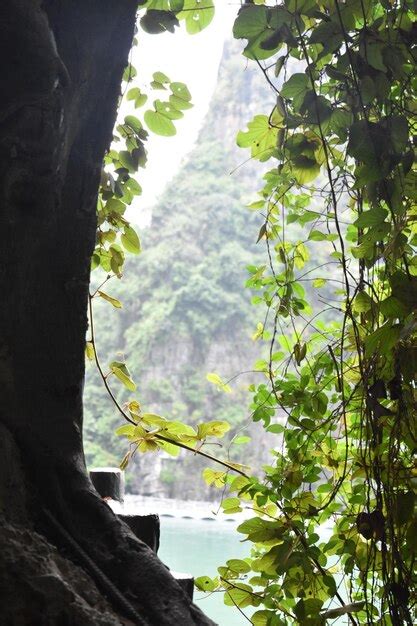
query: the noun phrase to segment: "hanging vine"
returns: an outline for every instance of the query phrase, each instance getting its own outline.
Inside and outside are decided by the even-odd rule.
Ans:
[[[277,100],[273,112],[257,115],[237,137],[239,146],[250,149],[252,159],[274,162],[251,209],[261,212],[265,219],[258,238],[266,243],[266,264],[252,268],[248,286],[254,293],[253,302],[266,310],[265,323],[258,324],[257,337],[266,344],[267,358],[257,363],[266,380],[253,388],[253,418],[278,437],[263,478],[226,478],[236,496],[223,501],[224,511],[254,510],[255,516],[243,522],[237,530],[253,545],[251,558],[228,561],[216,578],[200,577],[196,585],[206,591],[224,590],[226,605],[262,607],[247,619],[257,626],[296,624],[318,626],[341,617],[340,623],[395,625],[416,623],[416,544],[417,430],[416,410],[417,336],[416,176],[412,138],[415,127],[415,13],[411,2],[353,0],[321,2],[289,0],[282,3],[250,2],[242,6],[234,26],[234,37],[247,40],[244,54],[258,64]]]
[[[129,87],[137,75],[136,70],[130,62],[124,73],[122,89],[126,103],[130,103],[133,111],[117,123],[113,136],[113,144],[104,159],[97,208],[98,224],[95,250],[92,259],[92,270],[99,270],[104,277],[98,286],[89,294],[89,334],[86,344],[86,357],[95,364],[103,384],[115,407],[126,423],[117,429],[116,434],[129,440],[129,448],[119,466],[124,470],[138,451],[143,453],[161,451],[176,457],[182,449],[219,464],[224,469],[245,476],[248,467],[225,458],[208,453],[205,447],[209,444],[221,445],[217,442],[231,429],[226,421],[216,420],[203,423],[193,427],[177,420],[169,420],[164,416],[146,412],[135,397],[124,404],[118,401],[118,393],[113,388],[113,382],[118,382],[131,393],[136,392],[136,385],[124,360],[112,360],[107,369],[99,360],[94,318],[94,300],[103,299],[117,309],[122,308],[122,303],[103,289],[111,278],[122,278],[126,253],[139,254],[141,249],[139,236],[126,217],[126,210],[143,191],[137,180],[140,169],[146,166],[149,131],[160,136],[169,137],[176,134],[176,122],[184,117],[184,113],[193,106],[190,92],[184,83],[173,81],[163,72],[155,71],[150,86],[150,93],[164,93],[165,99],[155,99],[152,106],[138,118],[138,113],[148,101],[149,94],[137,86]],[[173,33],[182,19],[189,34],[197,34],[211,23],[214,15],[214,6],[212,0],[149,0],[138,4],[143,12],[138,14],[139,29],[149,34],[159,34],[167,31]],[[223,471],[217,472],[207,468],[205,472],[206,479],[218,483],[224,475]],[[222,390],[228,390],[228,386],[214,373],[211,378]],[[135,37],[134,46],[138,43]]]
[[[321,626],[337,618],[339,623],[393,626],[416,623],[417,518],[416,513],[417,466],[416,459],[417,288],[416,171],[412,138],[415,131],[415,50],[416,16],[414,3],[406,1],[336,0],[289,0],[279,3],[256,0],[242,4],[234,26],[234,37],[246,40],[244,55],[258,65],[277,100],[273,110],[257,114],[237,137],[239,146],[249,149],[252,159],[272,162],[257,199],[248,207],[264,216],[258,239],[265,247],[265,265],[250,267],[249,288],[262,319],[255,332],[263,356],[255,366],[265,379],[253,387],[252,418],[277,438],[262,477],[249,476],[246,468],[224,461],[222,471],[206,469],[205,480],[231,492],[222,503],[225,512],[254,511],[237,529],[253,549],[246,559],[232,559],[219,569],[219,577],[200,576],[195,583],[204,592],[224,592],[225,602],[244,614],[247,607],[257,608],[245,617],[256,626]],[[131,175],[145,163],[147,132],[139,119],[129,115],[116,130],[127,150],[111,150],[106,159],[99,205],[99,232],[93,265],[120,276],[125,251],[139,252],[139,238],[124,218],[124,209],[141,189]],[[119,409],[129,423],[119,429],[133,447],[124,460],[125,465],[133,452],[162,448],[174,454],[180,446],[199,451],[209,437],[224,435],[229,426],[223,422],[202,423],[197,429],[143,412],[135,399]],[[183,18],[190,32],[198,32],[212,20],[214,8],[209,0],[150,0],[139,3],[145,12],[140,25],[149,32],[172,31]],[[187,88],[157,71],[151,88],[168,90],[169,98],[144,113],[144,122],[151,131],[167,135],[175,133],[174,121],[192,104]],[[136,388],[124,363],[112,361],[108,375],[100,367],[93,334],[86,353],[97,362],[107,386],[111,374],[132,391]],[[145,104],[146,96],[135,87],[127,95],[137,108]],[[120,303],[99,288],[90,299],[100,296],[118,308]],[[226,390],[228,385],[212,374],[211,381]]]

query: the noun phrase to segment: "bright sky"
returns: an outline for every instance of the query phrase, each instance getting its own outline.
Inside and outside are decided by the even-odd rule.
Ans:
[[[186,83],[192,95],[193,109],[186,111],[183,119],[176,122],[177,134],[173,137],[159,137],[151,133],[147,143],[148,161],[146,168],[139,170],[138,180],[143,189],[143,193],[129,209],[127,216],[133,223],[143,224],[149,221],[150,209],[169,181],[177,172],[182,161],[193,147],[203,120],[208,108],[215,85],[225,37],[231,36],[232,25],[240,5],[237,0],[217,0],[215,17],[209,27],[198,35],[188,35],[183,26],[173,34],[148,35],[139,29],[138,37],[139,43],[133,54],[132,62],[138,74],[131,86],[144,87],[144,91],[152,96],[140,111],[142,115],[147,108],[151,108],[153,100],[163,96],[164,92],[148,89],[154,71],[162,71],[172,80]],[[123,105],[121,113],[125,116],[128,112]]]

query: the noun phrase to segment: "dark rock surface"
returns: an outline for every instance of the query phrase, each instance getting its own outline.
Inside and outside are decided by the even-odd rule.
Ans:
[[[93,580],[79,567],[59,554],[56,548],[42,536],[34,531],[31,516],[31,489],[25,482],[18,449],[9,431],[0,422],[0,622],[1,626],[117,626],[130,623],[116,615],[108,603],[99,592]]]
[[[36,532],[9,524],[3,517],[0,521],[0,602],[1,608],[0,623],[4,626],[116,626],[130,623],[116,615],[100,593],[91,579],[83,570],[58,554],[57,550]]]

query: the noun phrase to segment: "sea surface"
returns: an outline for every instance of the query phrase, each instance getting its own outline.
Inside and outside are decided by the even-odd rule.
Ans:
[[[228,559],[248,557],[250,550],[250,543],[241,541],[244,536],[236,532],[236,526],[252,514],[248,512],[239,515],[227,516],[218,511],[218,505],[212,503],[174,500],[127,495],[123,507],[124,513],[159,513],[161,528],[161,539],[158,556],[173,572],[188,573],[195,577],[206,575],[213,577],[217,575],[217,567],[225,564]],[[205,594],[194,588],[194,601],[210,618],[220,626],[244,626],[250,624],[250,615],[254,609],[243,609],[249,619],[246,619],[236,608],[225,606],[222,593]],[[115,503],[114,510],[119,513],[121,506]]]
[[[247,543],[241,543],[235,529],[236,524],[232,522],[214,521],[194,519],[169,518],[161,516],[161,544],[158,554],[162,561],[175,571],[189,573],[197,577],[202,575],[217,576],[217,566],[225,564],[227,559],[234,558],[241,558],[248,556],[250,547]],[[235,608],[224,605],[222,593],[205,594],[194,589],[194,600],[199,607],[220,626],[242,626],[250,623]],[[250,612],[245,609],[245,613],[249,616]]]
[[[158,556],[173,572],[190,574],[195,578],[206,575],[213,577],[217,576],[217,567],[224,565],[229,558],[244,558],[250,555],[251,544],[241,540],[245,537],[236,532],[236,527],[247,518],[255,516],[249,509],[238,514],[224,515],[215,503],[205,502],[173,500],[161,498],[127,495],[123,506],[114,501],[108,502],[116,513],[137,514],[157,513],[160,517],[161,531],[161,538]],[[194,601],[218,626],[246,626],[251,623],[250,616],[256,609],[252,607],[245,608],[241,614],[238,609],[224,605],[222,593],[205,594],[194,588]],[[333,621],[334,626],[344,626],[348,623],[347,616],[342,616]],[[330,528],[323,527],[320,533],[323,539],[330,537]],[[348,601],[339,576],[336,577],[341,595]]]

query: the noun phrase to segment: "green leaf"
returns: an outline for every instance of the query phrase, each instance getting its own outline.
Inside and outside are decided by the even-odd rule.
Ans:
[[[117,276],[121,277],[121,271],[123,267],[124,263],[124,254],[119,246],[112,244],[109,249],[110,255],[110,268]]]
[[[252,605],[256,606],[260,604],[260,600],[257,596],[253,596],[252,591],[253,591],[252,587],[243,583],[239,583],[239,584],[232,588],[227,589],[224,598],[224,603],[229,606],[237,606],[240,608],[244,608]]]
[[[260,228],[256,242],[257,243],[266,235],[267,229],[267,225],[265,222]]]
[[[191,100],[191,94],[185,84],[180,82],[173,82],[170,86],[172,93],[174,97],[179,99],[184,102],[189,103]]]
[[[296,44],[296,40],[291,30],[292,20],[290,14],[284,6],[266,7],[245,4],[240,10],[234,25],[233,32],[235,38],[240,39],[247,39],[248,43],[244,50],[244,55],[251,59],[260,60],[265,59],[270,57],[285,43],[292,47]]]
[[[312,230],[309,235],[309,240],[316,241],[323,241],[328,240],[328,234],[322,232],[317,230]]]
[[[383,56],[383,52],[384,48],[383,44],[377,43],[369,42],[366,48],[366,60],[369,64],[372,67],[385,73],[387,69],[384,63]]]
[[[215,11],[213,0],[184,0],[183,10],[178,17],[185,20],[187,32],[190,34],[197,34],[207,27],[213,19]]]
[[[284,65],[286,57],[284,56],[282,56],[277,59],[277,60],[274,67],[274,71],[275,77],[278,77]]]
[[[179,455],[180,451],[180,447],[177,445],[160,440],[157,441],[159,447],[171,456],[176,457]]]
[[[125,185],[133,195],[139,195],[142,193],[142,189],[138,182],[133,178],[131,177],[126,181]]]
[[[111,296],[100,290],[97,293],[101,298],[110,303],[116,308],[122,308],[122,303],[117,299]]]
[[[249,535],[254,532],[263,531],[265,528],[265,520],[258,517],[254,517],[246,520],[237,527],[237,531],[240,533]]]
[[[301,344],[297,342],[294,346],[294,355],[297,365],[300,365],[303,359],[305,358],[307,350],[307,343]]]
[[[146,424],[153,425],[162,425],[166,423],[167,422],[166,418],[157,414],[149,413],[144,413],[139,417],[141,417],[141,421],[145,422]]]
[[[294,73],[284,84],[280,92],[281,96],[289,100],[292,100],[293,105],[296,110],[299,110],[303,102],[305,96],[310,85],[309,79],[307,75],[302,73]]]
[[[274,53],[270,50],[262,50],[260,45],[266,38],[270,36],[273,31],[269,29],[268,18],[268,13],[266,7],[262,6],[244,6],[239,11],[238,16],[235,21],[233,29],[233,34],[236,39],[241,39],[243,38],[248,40],[248,44],[243,52],[248,58],[261,60],[269,57]]]
[[[142,94],[142,93],[136,97],[134,104],[135,104],[135,108],[139,108],[143,106],[147,101],[148,100],[148,96],[146,94]]]
[[[157,111],[147,110],[145,113],[144,118],[145,122],[151,131],[158,135],[165,136],[172,136],[176,134],[176,130],[174,125],[172,121],[164,115]]]
[[[372,309],[373,304],[373,300],[366,292],[362,291],[357,294],[353,302],[353,311],[360,313],[364,313]]]
[[[126,82],[130,82],[137,75],[137,71],[136,70],[131,63],[128,63],[124,70],[122,80]]]
[[[237,136],[237,143],[239,147],[250,147],[252,158],[264,161],[270,158],[276,148],[277,143],[278,129],[270,125],[268,116],[264,115],[256,115],[248,125],[248,130],[245,132],[240,130]]]
[[[174,12],[170,11],[154,10],[148,10],[144,16],[140,20],[140,27],[146,32],[150,34],[158,34],[167,31],[173,33],[175,29],[179,24],[178,20]]]
[[[233,27],[233,34],[236,39],[244,38],[250,40],[252,40],[256,38],[268,28],[268,15],[266,7],[262,6],[253,6],[251,7],[242,7],[239,11]]]
[[[109,366],[111,371],[123,384],[128,390],[132,391],[136,391],[136,385],[131,378],[130,373],[127,367],[126,367],[125,363],[117,361],[113,361]]]
[[[235,510],[240,508],[240,502],[239,498],[225,498],[222,502],[222,508],[223,508],[225,512],[227,512],[231,509]]]
[[[361,120],[351,125],[349,132],[348,153],[357,160],[367,164],[370,163],[374,165],[379,162],[380,156],[384,153],[386,146],[386,133],[376,124],[365,120]],[[380,170],[380,178],[384,173]]]
[[[301,598],[295,606],[293,611],[300,621],[300,623],[303,623],[306,617],[311,616],[316,619],[323,604],[323,601],[317,598],[306,598],[308,599]]]
[[[376,86],[374,82],[370,76],[365,76],[360,82],[360,89],[362,100],[364,104],[369,104],[373,101],[377,94],[377,90]]]
[[[154,104],[156,111],[167,118],[171,120],[176,120],[181,119],[184,115],[181,111],[176,108],[169,102],[164,102],[160,100],[155,100]]]
[[[222,488],[225,484],[226,476],[227,476],[226,472],[220,471],[216,471],[206,467],[203,471],[203,477],[207,485],[212,485],[213,483],[215,487]]]
[[[134,153],[127,151],[129,150],[119,151],[119,160],[122,166],[126,168],[131,174],[137,171],[138,165],[138,161],[133,154]],[[125,205],[123,205],[123,210],[125,210]]]
[[[330,101],[322,96],[317,96],[312,89],[306,93],[299,110],[304,117],[304,119],[308,124],[321,125],[331,117],[332,109]]]
[[[200,439],[204,439],[209,436],[221,437],[230,430],[230,423],[223,421],[212,421],[198,425],[198,436]],[[223,385],[223,383],[220,384]]]
[[[380,303],[379,308],[380,312],[386,317],[393,318],[401,318],[409,314],[409,307],[404,303],[400,300],[394,296],[389,296],[384,300]]]
[[[267,610],[261,610],[255,612],[251,617],[251,623],[255,626],[268,626],[274,622],[270,621],[276,619],[276,612]],[[276,626],[280,626],[285,623],[280,620],[275,622]]]
[[[133,437],[134,435],[135,430],[135,426],[132,424],[126,424],[119,427],[117,428],[115,432],[117,436],[122,436]]]
[[[110,198],[107,202],[105,206],[106,213],[107,212],[113,212],[122,215],[126,209],[126,206],[122,201],[115,198]]]
[[[161,425],[160,432],[165,436],[173,440],[181,439],[188,440],[189,438],[194,440],[197,438],[197,434],[194,428],[182,422],[178,421],[171,421],[165,420]],[[142,419],[145,420],[145,414]]]
[[[143,127],[140,121],[136,117],[132,115],[129,115],[124,118],[124,123],[130,127],[136,134],[139,134]]]
[[[128,101],[133,100],[141,93],[140,89],[137,87],[136,87],[129,89],[129,90],[126,94],[126,98]]]
[[[127,251],[133,254],[139,254],[141,250],[140,241],[138,236],[134,229],[129,225],[124,226],[124,232],[121,236],[121,240],[124,247]]]
[[[297,269],[302,269],[310,257],[309,251],[305,245],[301,241],[295,246],[294,253],[294,262]]]
[[[321,44],[325,53],[332,52],[340,47],[343,41],[343,34],[339,23],[334,21],[321,21],[313,30],[309,40],[309,44]]]
[[[153,81],[159,83],[163,85],[166,83],[168,84],[171,82],[169,77],[165,74],[162,72],[158,71],[154,73],[153,74]]]
[[[412,553],[417,556],[417,520],[415,519],[414,519],[409,526],[406,536],[407,540],[407,545]]]
[[[194,579],[194,584],[199,591],[212,592],[218,588],[218,579],[213,579],[207,576],[201,576]]]
[[[368,356],[379,354],[388,354],[397,342],[400,335],[400,327],[397,325],[393,326],[389,323],[387,323],[374,332],[365,339],[365,355]]]
[[[172,106],[178,110],[185,110],[193,108],[193,104],[187,100],[183,99],[182,98],[175,95],[171,95],[169,98],[169,101]]]
[[[169,103],[173,110],[181,111],[189,109],[193,107],[191,100],[191,95],[187,87],[184,83],[178,82],[173,82],[170,86],[172,94],[169,98]]]
[[[389,279],[392,291],[392,295],[405,307],[410,311],[417,308],[417,276],[410,276],[397,270]]]
[[[226,383],[224,383],[220,376],[218,374],[214,373],[209,373],[206,375],[206,379],[210,382],[218,387],[223,391],[229,393],[232,391],[230,386]]]
[[[92,256],[91,263],[91,271],[92,271],[98,267],[100,266],[100,255],[96,253],[95,252]]]
[[[149,97],[145,94],[141,93],[140,89],[136,87],[131,89],[130,89],[126,96],[127,101],[128,100],[133,100],[134,102],[135,108],[139,108],[145,104],[148,98]],[[125,119],[125,124],[126,122],[126,117]]]
[[[251,440],[251,438],[247,436],[240,436],[233,439],[233,443],[237,445],[242,445],[250,442]]]
[[[402,154],[407,147],[408,142],[409,138],[409,134],[408,121],[404,116],[394,115],[389,118],[389,125],[391,137],[391,141],[396,154]]]
[[[349,128],[353,121],[353,116],[351,111],[340,108],[335,108],[331,114],[330,125],[332,130],[336,133],[343,143],[347,140]]]
[[[404,526],[408,522],[414,519],[414,515],[416,500],[416,494],[411,491],[402,492],[398,492],[394,500],[394,513],[396,521],[399,525]]]
[[[251,569],[247,562],[241,559],[231,559],[226,561],[226,564],[229,570],[236,572],[240,574],[244,574],[248,573]],[[232,498],[229,500],[236,500],[240,501],[236,498]],[[233,507],[229,507],[227,508],[231,508]]]
[[[277,423],[269,426],[265,429],[269,432],[271,432],[275,434],[280,434],[285,431],[285,427],[281,424]]]
[[[88,342],[87,340],[85,348],[85,354],[88,359],[88,360],[93,361],[95,358],[95,352],[94,345],[92,342]]]
[[[364,212],[355,220],[354,225],[358,228],[370,227],[375,226],[385,221],[385,220],[388,215],[388,211],[378,206]]]

